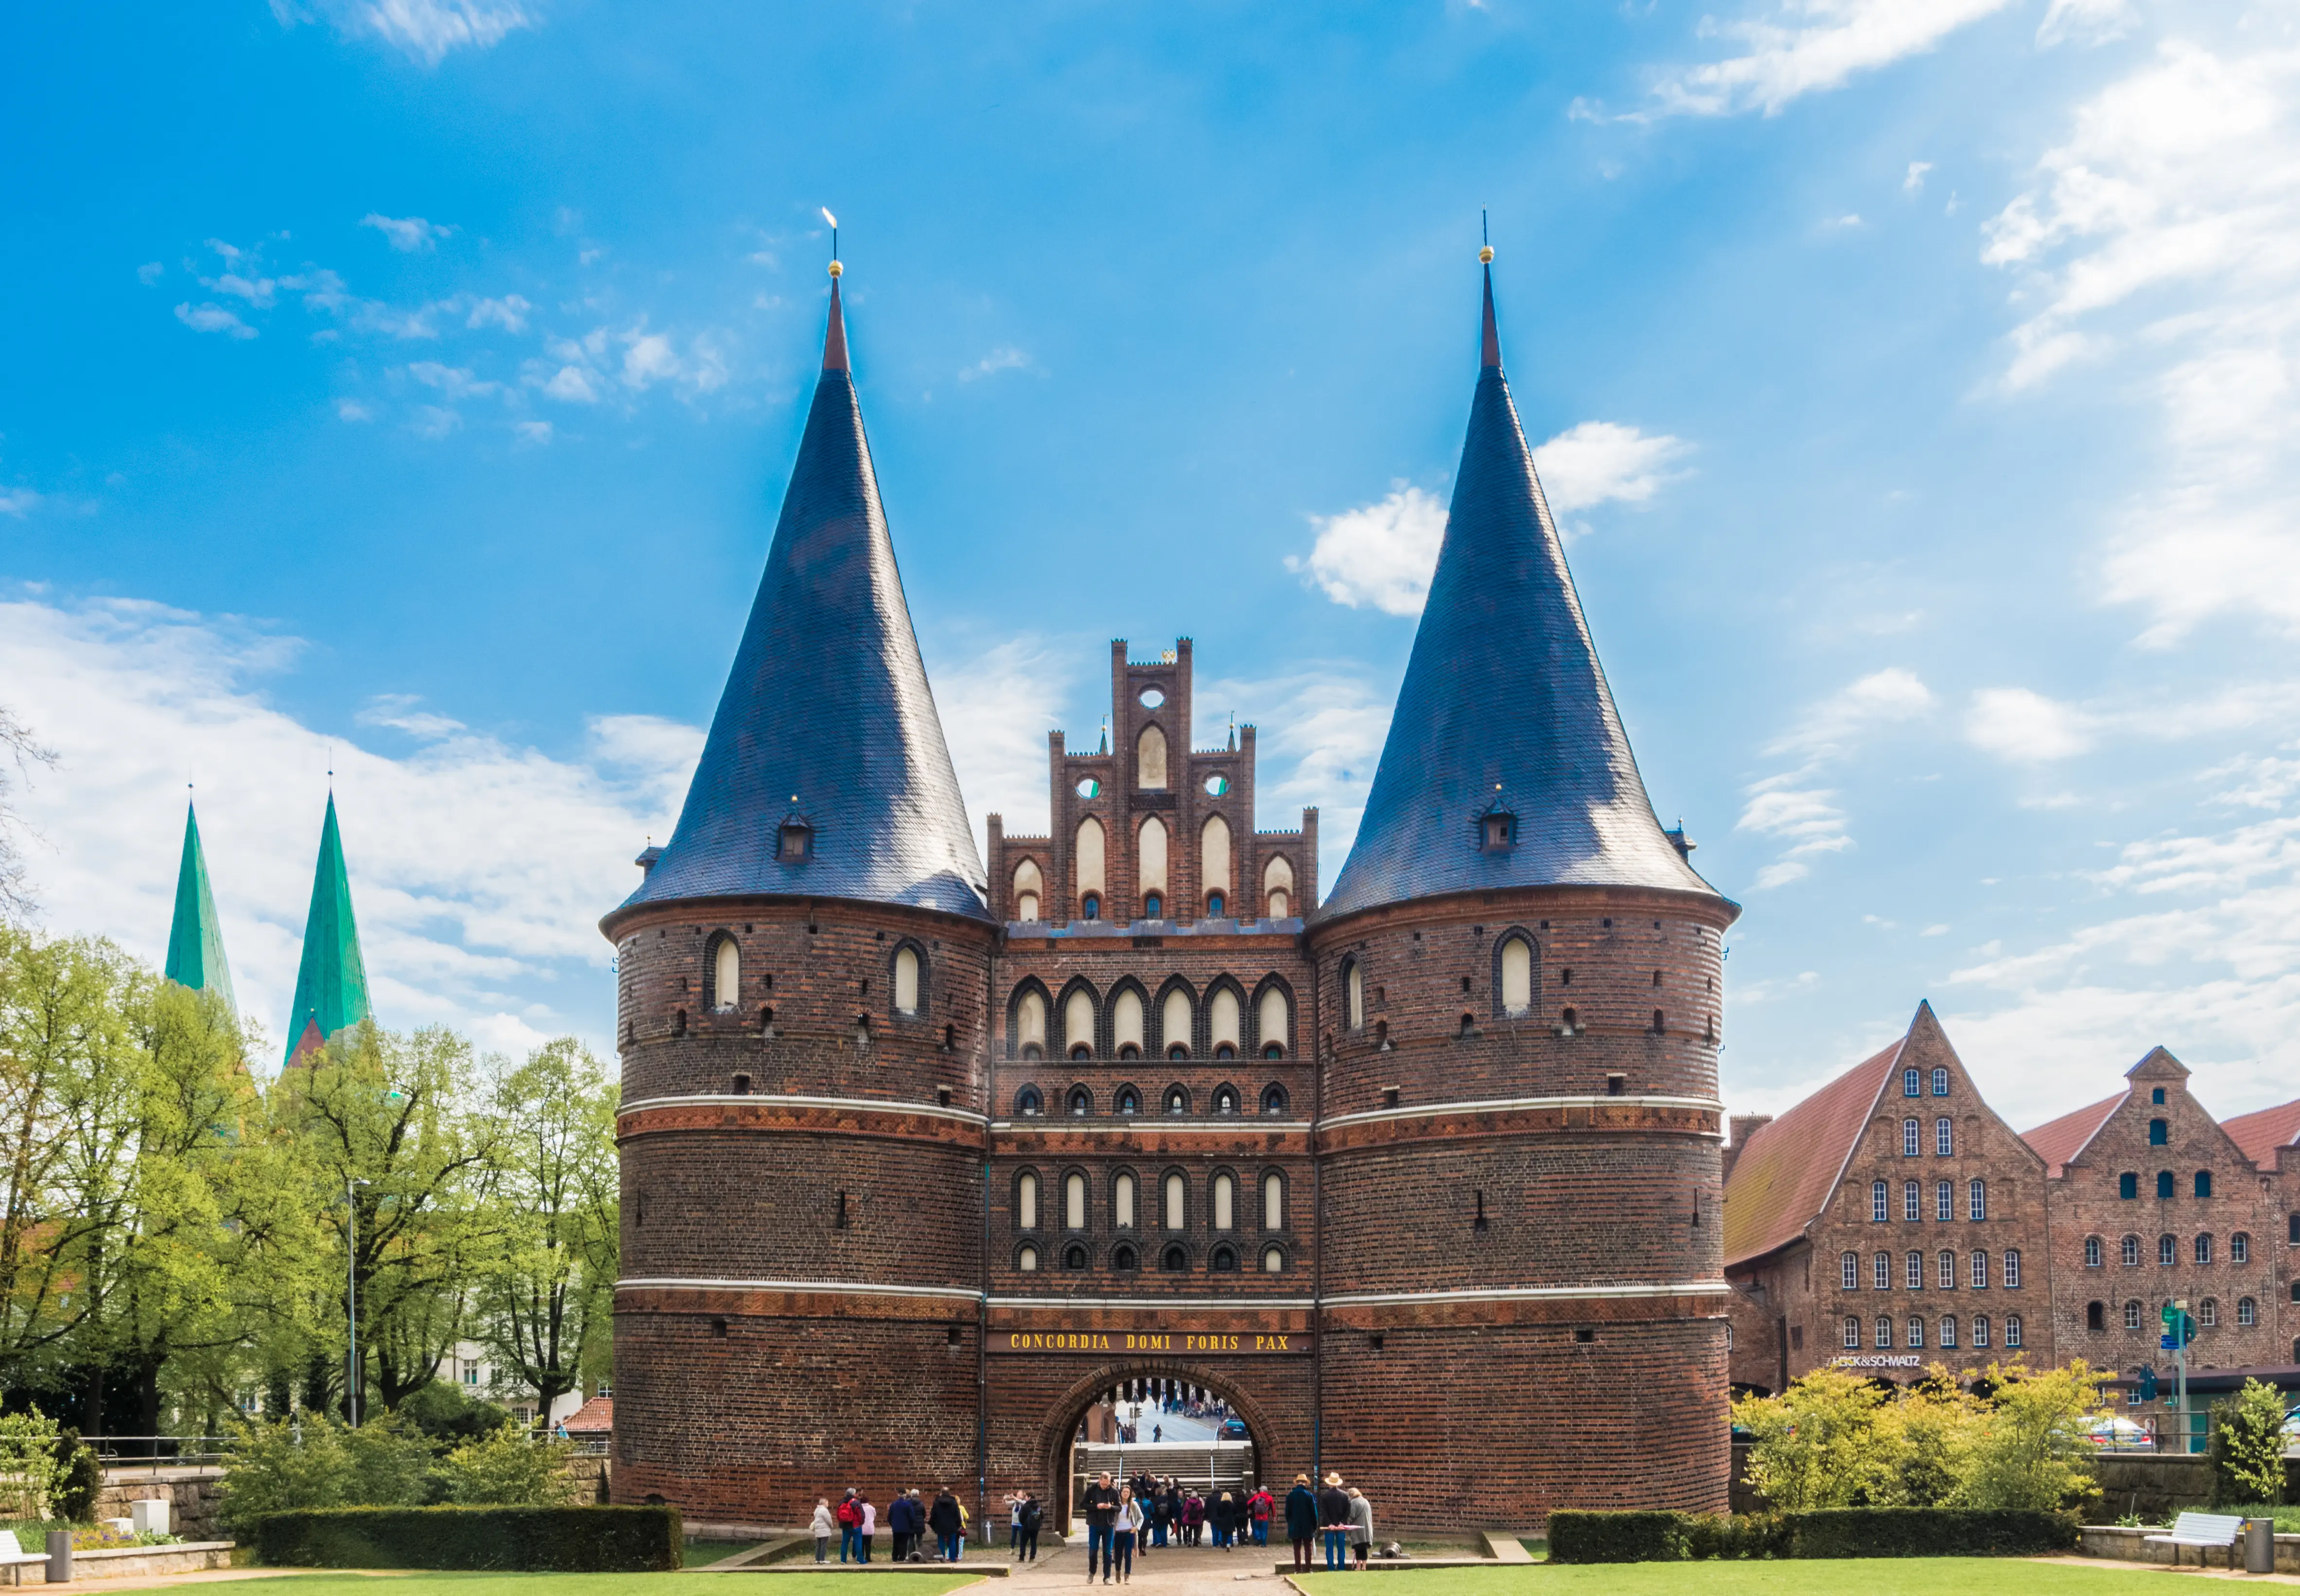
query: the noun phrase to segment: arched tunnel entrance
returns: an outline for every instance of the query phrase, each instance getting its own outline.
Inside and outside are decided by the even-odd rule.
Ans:
[[[1085,1486],[1105,1469],[1120,1481],[1147,1475],[1200,1494],[1210,1506],[1218,1492],[1232,1492],[1241,1509],[1258,1483],[1270,1430],[1255,1402],[1230,1382],[1186,1366],[1148,1364],[1102,1368],[1068,1391],[1049,1418],[1044,1451],[1046,1478],[1058,1483],[1059,1502],[1049,1504],[1048,1523],[1068,1531],[1083,1521],[1078,1506]]]

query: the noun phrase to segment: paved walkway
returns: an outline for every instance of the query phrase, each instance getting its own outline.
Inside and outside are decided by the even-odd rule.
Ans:
[[[1123,1588],[1149,1596],[1181,1596],[1186,1593],[1249,1589],[1271,1593],[1288,1591],[1283,1579],[1272,1573],[1273,1563],[1291,1555],[1286,1546],[1256,1548],[1247,1544],[1228,1552],[1212,1547],[1154,1549],[1146,1558],[1137,1557],[1130,1582]],[[988,1587],[1000,1596],[1006,1591],[1079,1591],[1087,1585],[1087,1555],[1082,1540],[1017,1567],[1004,1587]],[[1116,1592],[1121,1586],[1101,1584],[1098,1578],[1094,1589]]]

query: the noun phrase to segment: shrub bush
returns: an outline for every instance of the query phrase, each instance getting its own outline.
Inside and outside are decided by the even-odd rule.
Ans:
[[[411,1426],[388,1414],[354,1429],[328,1416],[302,1412],[275,1422],[252,1420],[238,1426],[234,1451],[222,1480],[218,1519],[228,1532],[245,1539],[262,1515],[286,1510],[360,1505],[415,1505],[429,1500],[433,1456],[429,1443]]]
[[[506,1426],[484,1438],[463,1442],[439,1462],[436,1475],[447,1502],[461,1505],[538,1506],[573,1505],[580,1483],[572,1477],[567,1467],[571,1450],[568,1442],[529,1439],[515,1428]]]
[[[2029,1556],[2073,1549],[2079,1542],[2078,1522],[2072,1516],[2023,1509],[1881,1508],[1831,1509],[1732,1517],[1652,1511],[1616,1512],[1560,1510],[1549,1517],[1548,1543],[1550,1560],[1563,1563],[1781,1558],[1821,1559],[1916,1556]]]
[[[267,1566],[571,1573],[676,1570],[683,1564],[679,1512],[671,1507],[432,1508],[346,1508],[273,1512],[256,1521],[255,1560]]]
[[[59,1518],[76,1523],[92,1520],[104,1482],[103,1461],[94,1447],[85,1442],[77,1428],[68,1427],[61,1431],[54,1445],[55,1480],[51,1491],[51,1509]]]

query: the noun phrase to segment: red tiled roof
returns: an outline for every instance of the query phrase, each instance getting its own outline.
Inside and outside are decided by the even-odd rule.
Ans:
[[[2079,1153],[2100,1130],[2114,1110],[2126,1100],[2127,1093],[2120,1092],[2100,1101],[2059,1118],[2022,1134],[2022,1139],[2046,1161],[2048,1178],[2060,1178],[2065,1163]]]
[[[607,1434],[612,1430],[612,1397],[601,1396],[590,1399],[573,1415],[563,1421],[562,1427],[571,1434]]]
[[[2300,1146],[2300,1098],[2288,1102],[2223,1121],[2222,1128],[2248,1158],[2265,1172],[2275,1170],[2279,1149]]]
[[[1735,1160],[1725,1186],[1724,1255],[1727,1268],[1764,1255],[1796,1239],[1825,1208],[1906,1042],[1905,1036],[1841,1076],[1752,1134]]]

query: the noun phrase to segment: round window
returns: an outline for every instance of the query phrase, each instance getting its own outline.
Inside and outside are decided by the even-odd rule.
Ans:
[[[1219,796],[1225,794],[1229,789],[1229,777],[1221,774],[1215,774],[1207,777],[1204,784],[1204,790],[1209,795]]]
[[[1088,777],[1080,779],[1076,785],[1076,793],[1080,798],[1090,799],[1098,796],[1101,791],[1101,785],[1097,779]]]
[[[1165,702],[1165,695],[1161,688],[1154,686],[1146,687],[1139,695],[1139,702],[1145,708],[1156,709]]]

